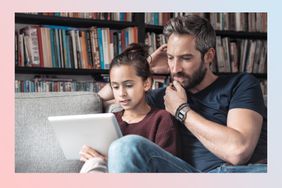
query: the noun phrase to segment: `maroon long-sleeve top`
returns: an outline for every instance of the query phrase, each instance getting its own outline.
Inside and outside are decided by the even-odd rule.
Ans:
[[[179,156],[181,155],[180,144],[180,139],[177,127],[171,115],[167,111],[159,109],[152,108],[148,114],[144,118],[144,119],[137,123],[133,123],[129,124],[121,119],[124,111],[114,113],[121,128],[123,135],[134,134],[142,136],[150,140],[165,150],[169,152],[174,155]]]

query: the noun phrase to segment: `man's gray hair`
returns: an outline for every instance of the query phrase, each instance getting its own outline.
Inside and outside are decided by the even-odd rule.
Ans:
[[[215,50],[216,40],[216,36],[215,31],[208,20],[199,16],[193,15],[189,15],[185,16],[181,16],[174,18],[170,19],[168,23],[164,26],[164,28],[163,32],[167,39],[173,34],[182,35],[190,35],[196,38],[196,49],[200,51],[203,59],[205,54],[210,48],[214,48]]]

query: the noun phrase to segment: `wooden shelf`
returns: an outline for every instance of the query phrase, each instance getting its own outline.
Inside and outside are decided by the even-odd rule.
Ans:
[[[60,68],[50,68],[32,67],[15,67],[15,73],[18,74],[42,74],[49,75],[47,74],[66,75],[90,75],[97,76],[97,74],[102,75],[100,74],[105,74],[105,75],[109,74],[109,70],[93,69],[80,69]],[[259,79],[267,79],[267,75],[266,73],[260,74],[262,73],[250,73]],[[239,73],[214,73],[217,75],[234,75]],[[171,76],[168,74],[152,74],[155,76]]]
[[[104,74],[108,74],[109,71],[108,70],[94,69],[80,69],[62,68],[50,68],[32,67],[15,67],[15,73],[20,74],[48,74],[67,75],[87,75]]]
[[[260,39],[267,40],[267,33],[257,32],[251,32],[235,31],[218,31],[217,29],[216,34],[216,35],[224,37],[236,38],[245,39]]]
[[[15,67],[15,73],[18,74],[47,74],[66,75],[88,75],[105,74],[109,74],[109,70],[95,69],[80,69],[62,68],[50,68],[32,67]],[[170,76],[167,74],[154,74],[154,76]]]
[[[146,24],[145,27],[146,32],[154,32],[158,34],[162,34],[163,32],[163,26],[156,25],[152,25]]]
[[[53,16],[39,15],[29,14],[19,13],[15,13],[15,22],[17,23],[28,24],[49,25],[69,26],[70,27],[90,27],[94,26],[101,27],[108,27],[114,29],[122,29],[127,27],[131,27],[138,26],[132,22],[119,21],[99,20],[81,18],[77,18],[58,16]]]

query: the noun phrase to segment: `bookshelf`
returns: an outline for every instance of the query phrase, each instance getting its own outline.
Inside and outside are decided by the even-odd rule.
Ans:
[[[15,24],[34,25],[48,25],[69,27],[82,28],[89,28],[94,26],[104,28],[104,27],[109,28],[115,30],[120,30],[131,27],[136,27],[138,30],[138,42],[142,43],[146,43],[146,37],[147,33],[162,34],[163,26],[159,25],[147,24],[145,20],[145,13],[132,13],[132,21],[122,21],[104,20],[88,18],[68,17],[64,16],[50,15],[19,13],[15,13]],[[81,75],[87,75],[92,77],[97,80],[102,80],[104,75],[108,75],[108,70],[102,69],[95,69],[67,68],[35,67],[15,66],[15,72],[17,76],[17,74],[38,75]],[[228,30],[216,30],[216,35],[222,38],[227,37],[229,41],[244,40],[251,40],[249,41],[258,40],[267,41],[267,33],[265,32],[251,31],[253,32],[243,31]],[[267,80],[267,75],[266,71],[263,73],[251,73],[259,79],[263,80]],[[217,75],[236,74],[230,71],[225,72],[223,71],[215,71]],[[169,75],[163,74],[159,74],[155,76],[167,76]],[[207,18],[208,13],[202,14]],[[170,13],[170,16],[173,16],[173,13]]]

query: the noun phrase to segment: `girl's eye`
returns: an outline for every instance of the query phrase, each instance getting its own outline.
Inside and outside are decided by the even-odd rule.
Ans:
[[[134,86],[130,84],[131,85],[126,85],[127,88],[130,88]]]
[[[117,90],[118,88],[118,86],[112,86],[112,89]]]

